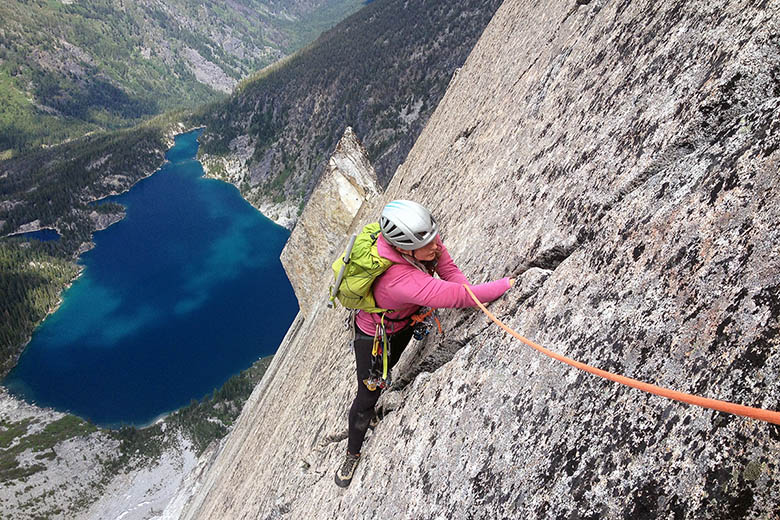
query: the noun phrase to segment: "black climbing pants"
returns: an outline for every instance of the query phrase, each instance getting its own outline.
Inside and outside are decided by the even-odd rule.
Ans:
[[[348,443],[348,451],[352,454],[359,454],[370,422],[374,414],[374,408],[382,391],[378,388],[372,391],[367,388],[363,380],[369,378],[371,366],[373,343],[373,337],[365,334],[355,325],[355,332],[354,349],[356,361],[357,389],[357,394],[351,406],[349,414]],[[397,362],[412,337],[412,328],[408,326],[387,338],[390,345],[388,361],[388,367],[392,368]]]

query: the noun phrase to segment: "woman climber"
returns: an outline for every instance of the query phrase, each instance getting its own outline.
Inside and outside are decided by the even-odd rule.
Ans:
[[[357,394],[349,411],[347,452],[345,460],[335,475],[336,484],[346,488],[352,480],[367,430],[378,420],[374,409],[384,382],[376,365],[382,365],[381,355],[373,356],[382,326],[386,330],[388,356],[386,369],[394,366],[413,335],[412,316],[419,313],[421,307],[440,308],[461,308],[475,305],[462,284],[468,284],[479,300],[485,302],[495,300],[513,286],[515,280],[507,278],[472,286],[453,261],[438,234],[437,225],[429,211],[418,203],[406,200],[396,200],[387,204],[382,211],[379,224],[381,233],[377,238],[376,246],[378,254],[394,263],[374,281],[372,288],[377,307],[394,310],[382,314],[359,311],[355,319],[354,351],[356,360]],[[436,273],[441,279],[433,278]]]

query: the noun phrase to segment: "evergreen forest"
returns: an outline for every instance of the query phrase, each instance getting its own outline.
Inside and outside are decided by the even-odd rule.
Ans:
[[[1,240],[0,245],[0,332],[0,373],[6,374],[13,367],[20,352],[18,346],[26,341],[33,329],[56,305],[60,296],[61,288],[67,284],[76,276],[78,269],[72,262],[48,251],[45,242],[13,240]]]

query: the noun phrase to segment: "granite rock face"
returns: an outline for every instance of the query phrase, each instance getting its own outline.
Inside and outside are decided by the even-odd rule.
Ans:
[[[528,0],[505,0],[380,201],[362,209],[352,228],[370,220],[387,200],[409,197],[428,206],[438,218],[446,244],[461,269],[474,284],[512,274],[520,283],[490,308],[518,332],[557,352],[594,366],[683,391],[775,410],[780,409],[780,10],[778,1],[608,1],[539,3]],[[258,386],[200,490],[188,505],[184,518],[381,518],[436,519],[557,518],[773,518],[780,515],[777,487],[780,479],[780,426],[673,402],[614,384],[553,361],[513,340],[473,309],[442,312],[446,335],[410,345],[397,368],[399,385],[382,399],[390,412],[368,438],[352,486],[341,491],[332,480],[345,451],[346,414],[356,385],[344,310],[326,310],[323,299],[296,320],[274,361],[273,374]]]
[[[330,264],[343,247],[354,220],[363,204],[375,201],[381,193],[376,174],[368,159],[364,148],[357,138],[352,128],[348,127],[328,163],[328,168],[321,178],[281,254],[282,263],[295,291],[301,311],[304,315],[308,313],[317,299],[326,298],[328,285],[334,283],[328,276]],[[321,280],[324,272],[327,279]]]

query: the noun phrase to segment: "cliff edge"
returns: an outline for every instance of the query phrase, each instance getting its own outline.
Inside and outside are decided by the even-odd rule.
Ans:
[[[408,198],[424,203],[436,215],[452,257],[474,284],[509,274],[519,277],[519,284],[490,309],[520,333],[556,351],[589,364],[682,391],[775,410],[780,409],[780,185],[780,4],[776,1],[571,1],[541,4],[527,0],[505,0],[383,196],[365,204],[351,225],[353,229],[375,217],[386,200]],[[367,441],[354,481],[345,491],[334,486],[333,473],[345,454],[346,413],[354,393],[354,368],[344,310],[327,310],[324,295],[296,319],[266,377],[248,402],[241,417],[185,513],[184,518],[471,518],[772,518],[780,514],[776,499],[780,438],[779,426],[677,403],[608,382],[546,358],[510,338],[473,309],[442,312],[446,335],[411,344],[398,367],[398,385],[382,399],[389,413]]]

